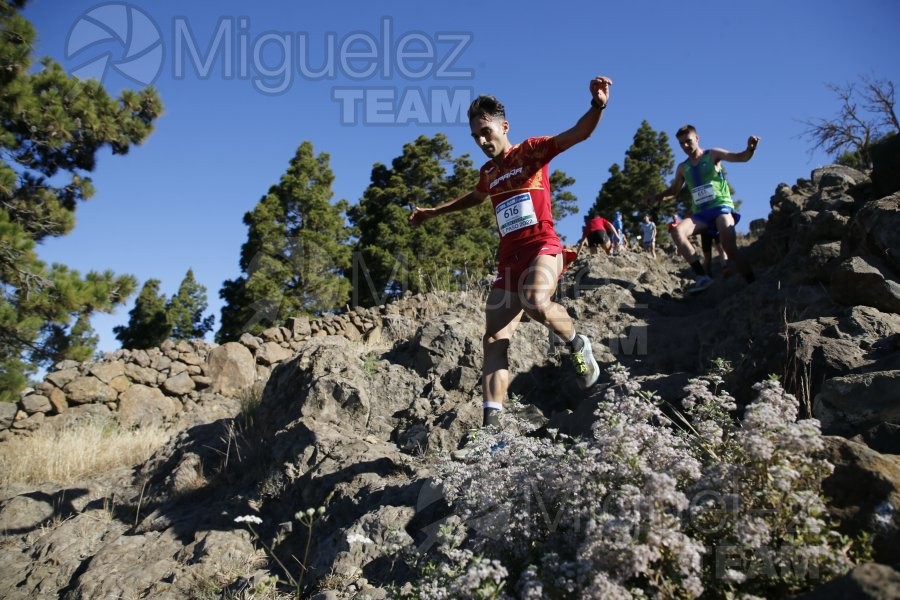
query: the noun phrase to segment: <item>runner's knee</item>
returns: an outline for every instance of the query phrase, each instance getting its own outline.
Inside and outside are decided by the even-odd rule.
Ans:
[[[493,352],[501,352],[505,353],[509,346],[510,342],[510,338],[505,334],[501,333],[495,334],[485,334],[483,337],[483,347],[486,353],[490,351]]]

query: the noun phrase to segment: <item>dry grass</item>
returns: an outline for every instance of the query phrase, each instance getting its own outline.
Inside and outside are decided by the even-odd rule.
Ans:
[[[133,430],[120,430],[114,422],[108,421],[91,421],[58,431],[44,428],[29,436],[16,437],[0,445],[0,485],[7,486],[13,483],[47,483],[70,484],[86,477],[117,468],[137,465],[147,460],[153,452],[165,444],[172,435],[159,427],[144,427]]]

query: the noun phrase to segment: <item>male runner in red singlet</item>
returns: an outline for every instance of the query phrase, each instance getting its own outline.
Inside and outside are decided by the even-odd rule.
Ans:
[[[591,99],[589,108],[573,127],[555,136],[531,138],[513,146],[508,137],[509,126],[503,105],[493,96],[479,96],[470,106],[468,115],[472,137],[490,160],[481,168],[479,181],[474,191],[432,208],[414,207],[409,221],[415,225],[439,215],[472,207],[490,197],[497,221],[500,238],[498,274],[486,301],[486,331],[483,339],[484,355],[483,373],[484,415],[483,426],[497,426],[510,381],[508,354],[510,342],[524,312],[531,318],[545,325],[568,344],[571,360],[581,385],[586,388],[595,384],[600,373],[588,337],[576,333],[574,324],[566,309],[552,300],[563,267],[563,247],[553,225],[548,164],[553,157],[589,137],[597,126],[609,97],[610,78],[597,76],[589,84]]]
[[[612,246],[612,237],[616,232],[612,224],[600,215],[596,216],[587,215],[584,217],[585,223],[583,230],[583,235],[576,246],[576,256],[579,255],[584,246],[588,244],[591,254],[596,254],[596,249],[599,247],[603,249],[608,256],[611,252]]]

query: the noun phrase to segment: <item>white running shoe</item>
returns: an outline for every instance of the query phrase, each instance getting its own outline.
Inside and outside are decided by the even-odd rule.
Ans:
[[[578,376],[578,384],[584,389],[592,387],[597,381],[599,377],[599,367],[593,355],[591,343],[585,335],[578,334],[583,343],[581,350],[570,354],[570,359]]]
[[[714,280],[710,276],[706,275],[701,275],[696,278],[695,284],[689,287],[687,291],[692,294],[698,293],[706,289],[713,284]]]

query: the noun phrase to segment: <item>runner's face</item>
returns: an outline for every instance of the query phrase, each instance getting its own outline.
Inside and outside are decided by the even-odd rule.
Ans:
[[[509,145],[507,134],[509,127],[508,122],[499,118],[482,115],[472,119],[470,122],[471,134],[476,143],[489,158],[495,158],[503,156],[504,153]]]
[[[685,153],[690,156],[699,148],[699,139],[697,133],[692,131],[678,138],[679,144]]]

